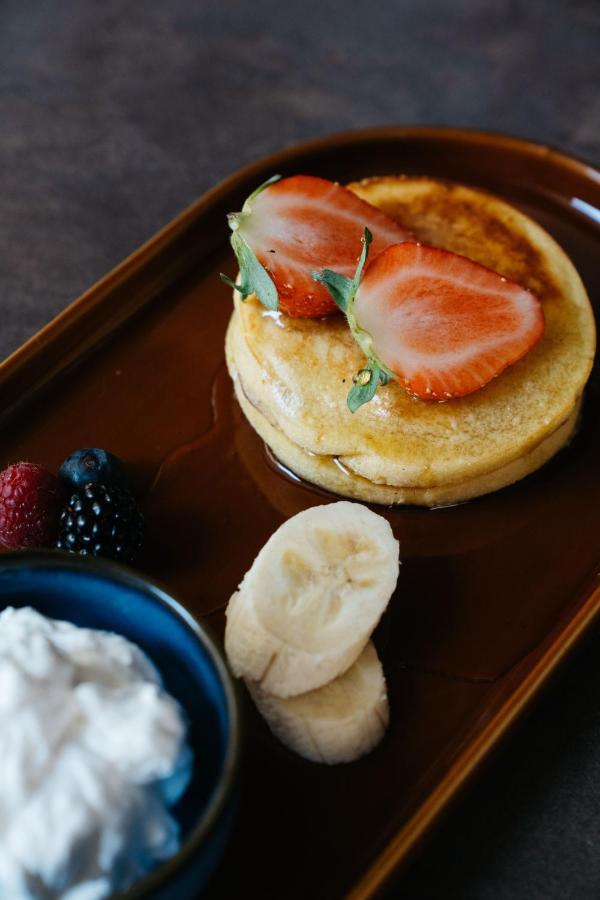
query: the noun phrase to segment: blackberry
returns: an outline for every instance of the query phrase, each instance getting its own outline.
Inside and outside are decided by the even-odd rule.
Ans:
[[[56,549],[86,555],[107,557],[124,562],[131,562],[136,558],[143,541],[143,517],[133,496],[128,490],[118,486],[91,482],[74,492],[60,514],[58,539],[55,545]]]

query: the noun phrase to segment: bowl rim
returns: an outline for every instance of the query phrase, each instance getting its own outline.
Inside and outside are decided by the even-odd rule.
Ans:
[[[17,551],[0,554],[0,571],[23,568],[45,568],[78,571],[116,581],[148,596],[175,616],[202,646],[214,666],[224,691],[229,725],[221,775],[216,783],[204,812],[177,852],[124,891],[111,895],[111,900],[138,900],[149,898],[175,875],[189,865],[218,823],[232,796],[240,765],[241,749],[241,722],[239,693],[211,628],[204,623],[200,624],[181,602],[161,583],[123,564],[103,559],[84,557],[58,551]]]

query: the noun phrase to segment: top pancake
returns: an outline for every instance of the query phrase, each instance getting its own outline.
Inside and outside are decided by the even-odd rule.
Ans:
[[[236,302],[237,331],[236,364],[247,400],[292,442],[310,453],[336,457],[351,471],[377,484],[423,488],[459,483],[489,473],[525,455],[556,431],[571,415],[590,373],[595,347],[594,320],[587,295],[575,268],[554,240],[534,222],[498,198],[465,186],[418,177],[381,177],[349,185],[352,190],[412,230],[420,241],[466,255],[531,290],[542,302],[546,324],[544,337],[533,350],[478,392],[442,403],[415,399],[394,382],[379,388],[375,398],[352,415],[345,402],[352,378],[365,361],[342,316],[301,320],[266,312],[256,301]]]

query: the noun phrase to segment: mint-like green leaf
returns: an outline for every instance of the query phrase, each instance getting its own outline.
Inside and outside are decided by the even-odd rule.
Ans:
[[[367,358],[366,364],[353,379],[354,383],[348,395],[347,403],[352,414],[361,406],[372,399],[380,384],[386,385],[394,373],[379,360],[374,350],[371,335],[360,326],[354,313],[354,303],[372,240],[372,235],[369,229],[365,227],[362,242],[362,249],[353,279],[327,269],[319,273],[313,272],[313,279],[326,286],[336,304],[345,314],[352,336]]]
[[[365,228],[362,240],[362,249],[353,279],[329,269],[325,269],[320,272],[312,272],[313,279],[326,287],[337,306],[348,315],[361,279],[363,269],[368,255],[369,247],[372,241],[372,235],[369,229]]]
[[[370,359],[365,367],[358,372],[353,380],[354,384],[350,390],[347,399],[347,403],[349,410],[353,413],[361,406],[371,400],[374,396],[380,383],[385,385],[388,381],[389,377],[385,371],[380,368],[374,360]]]
[[[373,239],[372,234],[369,229],[365,226],[362,242],[363,245],[353,280],[354,292],[355,293],[359,286],[366,260],[368,256],[369,249]]]
[[[346,314],[352,336],[367,358],[366,366],[357,373],[353,380],[354,384],[348,395],[347,402],[349,409],[353,413],[362,405],[373,398],[379,386],[387,384],[394,374],[378,357],[374,349],[371,335],[361,327],[356,318],[354,311],[354,303],[372,240],[372,235],[368,228],[364,228],[363,247],[352,283],[352,288]]]
[[[231,244],[238,262],[240,273],[240,280],[237,285],[226,275],[221,273],[220,277],[228,285],[238,291],[244,300],[251,294],[255,294],[263,305],[270,310],[276,311],[279,307],[278,293],[275,285],[264,266],[260,262],[240,232],[240,227],[243,222],[251,213],[252,201],[265,189],[280,179],[281,175],[274,175],[254,190],[246,200],[241,211],[228,214],[227,218],[231,231]]]
[[[222,281],[231,288],[237,291],[239,290],[239,285],[228,276],[224,273],[220,272],[219,276]]]
[[[275,174],[265,181],[250,194],[244,203],[242,212],[249,212],[251,209],[251,204],[253,200],[269,186],[280,180],[282,176],[278,174]]]
[[[268,187],[281,179],[281,175],[273,175],[254,190],[245,201],[241,211],[227,214],[227,218],[230,229],[233,232],[239,229],[245,218],[250,217],[252,210],[252,201]]]
[[[231,236],[231,244],[238,262],[240,273],[240,280],[238,284],[233,283],[229,277],[221,273],[222,280],[237,290],[244,300],[250,295],[255,294],[263,305],[270,310],[278,310],[279,306],[277,288],[268,273],[237,229]]]
[[[324,285],[328,290],[335,303],[342,312],[346,313],[348,308],[348,304],[354,291],[354,281],[345,276],[328,269],[325,269],[320,272],[312,272],[312,276],[315,281]]]

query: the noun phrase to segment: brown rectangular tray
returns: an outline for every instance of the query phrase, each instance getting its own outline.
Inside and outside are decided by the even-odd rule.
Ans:
[[[446,129],[394,128],[340,135],[283,152],[241,171],[209,193],[77,301],[0,367],[0,463],[29,458],[54,469],[77,446],[105,446],[128,461],[147,516],[148,540],[140,568],[164,582],[197,615],[222,632],[224,605],[264,541],[284,519],[324,496],[279,472],[236,407],[224,365],[223,338],[231,307],[230,291],[217,278],[220,269],[234,274],[225,218],[259,182],[274,173],[313,173],[345,182],[368,175],[404,172],[450,178],[492,190],[533,216],[559,240],[578,268],[594,302],[600,289],[600,172],[543,146],[500,136]],[[588,388],[580,430],[573,443],[541,471],[513,487],[455,508],[378,510],[388,517],[401,543],[402,571],[398,591],[376,636],[390,688],[391,727],[381,747],[356,764],[328,768],[300,760],[277,743],[246,700],[245,774],[237,826],[223,863],[208,892],[210,896],[235,897],[241,874],[248,895],[264,898],[365,898],[374,894],[529,701],[598,612],[600,547],[600,398],[597,370]]]

